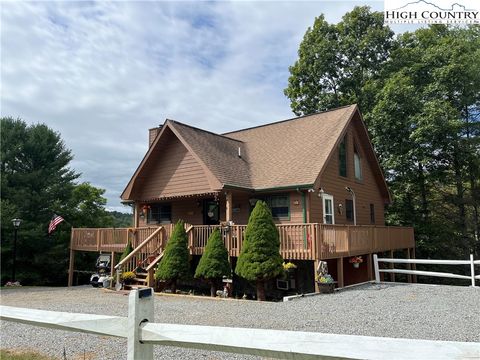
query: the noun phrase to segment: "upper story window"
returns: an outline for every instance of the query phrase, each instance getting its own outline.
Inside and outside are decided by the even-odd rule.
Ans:
[[[339,175],[345,177],[347,177],[347,136],[345,136],[340,143],[338,147],[339,159]]]
[[[354,175],[356,180],[363,180],[362,173],[361,158],[359,152],[358,153],[356,146],[354,149]]]
[[[346,199],[345,202],[345,208],[346,220],[349,221],[354,221],[354,215],[355,217],[353,206],[353,200],[349,199]]]
[[[148,223],[151,224],[158,224],[171,223],[171,204],[167,203],[165,204],[151,204],[150,207],[148,214]]]
[[[283,194],[281,195],[271,195],[263,197],[263,199],[267,204],[271,210],[274,219],[289,219],[290,215],[290,200],[288,194]]]

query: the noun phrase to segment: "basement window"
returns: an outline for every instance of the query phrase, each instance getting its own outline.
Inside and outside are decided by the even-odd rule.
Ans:
[[[171,223],[171,204],[167,203],[169,204],[152,204],[150,205],[150,209],[148,215],[148,223],[151,224],[166,224]]]

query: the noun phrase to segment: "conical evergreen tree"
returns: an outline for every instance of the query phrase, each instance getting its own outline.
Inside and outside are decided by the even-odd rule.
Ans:
[[[155,279],[160,280],[166,280],[171,282],[171,289],[174,294],[176,291],[176,285],[178,279],[187,277],[189,274],[189,265],[188,238],[184,226],[183,220],[179,220],[176,225],[167,244],[163,258],[160,262],[155,274]]]
[[[250,281],[256,281],[257,293],[258,300],[265,301],[265,281],[274,278],[283,272],[283,260],[279,252],[280,245],[278,231],[273,221],[272,214],[266,203],[262,201],[258,201],[249,219],[245,234],[245,238],[235,271],[240,276]]]
[[[220,231],[216,228],[210,236],[207,242],[204,252],[196,269],[195,278],[201,278],[208,281],[211,287],[211,296],[215,298],[216,290],[216,285],[223,276],[229,276],[231,271],[230,265],[228,261],[228,252],[221,238]]]
[[[119,261],[121,261],[133,251],[133,249],[130,240],[129,240],[125,249],[121,256]]]

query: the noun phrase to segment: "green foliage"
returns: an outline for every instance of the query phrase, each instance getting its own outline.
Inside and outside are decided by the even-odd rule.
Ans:
[[[228,261],[228,252],[223,243],[219,230],[215,229],[210,236],[208,240],[203,254],[197,267],[195,273],[195,278],[214,279],[222,278],[224,276],[230,276],[231,271],[229,262]]]
[[[133,250],[133,248],[130,241],[129,240],[119,260],[120,261],[121,261],[130,254]]]
[[[316,18],[313,27],[308,29],[298,51],[299,58],[291,68],[288,86],[284,91],[286,96],[290,99],[293,112],[298,115],[308,114],[329,109],[347,104],[357,103],[365,112],[371,105],[376,90],[372,86],[372,82],[379,77],[380,71],[388,59],[390,51],[394,45],[392,32],[389,27],[384,25],[383,13],[377,12],[371,12],[368,6],[354,8],[351,12],[346,14],[338,24],[329,24],[322,15]]]
[[[56,360],[57,358],[44,355],[39,353],[28,351],[17,350],[5,349],[1,349],[0,352],[0,359],[5,360]]]
[[[188,238],[185,230],[183,221],[179,220],[176,225],[167,244],[162,260],[160,262],[155,274],[155,279],[164,280],[174,280],[184,278],[189,275],[189,254],[187,246],[188,246]]]
[[[358,102],[393,196],[393,204],[388,207],[386,219],[390,225],[414,225],[417,244],[417,257],[465,258],[468,253],[480,253],[480,106],[480,27],[475,25],[460,28],[436,25],[404,33],[394,40],[388,27],[383,26],[380,13],[371,13],[367,8],[357,8],[343,17],[337,25],[329,25],[322,16],[317,18],[312,29],[308,29],[299,49],[299,60],[290,68],[291,76],[285,94],[290,98],[293,111],[297,114],[305,114]]]
[[[124,213],[116,211],[109,211],[108,213],[113,219],[113,226],[117,228],[126,228],[133,227],[133,214],[131,213]]]
[[[266,203],[262,201],[258,201],[250,216],[245,233],[245,238],[235,271],[240,276],[250,281],[267,280],[282,274],[283,270],[283,260],[279,252],[280,245],[278,231],[273,221],[271,212]]]
[[[60,285],[66,283],[68,264],[68,248],[70,240],[70,226],[81,227],[111,226],[111,219],[105,212],[104,205],[106,201],[101,190],[93,187],[87,183],[79,184],[75,182],[79,175],[68,166],[73,157],[61,139],[60,135],[43,124],[27,125],[23,120],[6,117],[0,119],[1,131],[0,167],[1,173],[1,236],[2,240],[1,255],[2,284],[11,279],[13,228],[11,221],[15,217],[23,219],[18,232],[17,255],[17,279],[24,285]],[[77,269],[92,269],[96,255],[81,253],[76,258]],[[67,221],[58,225],[56,230],[51,236],[47,235],[48,225],[54,213],[62,216]]]

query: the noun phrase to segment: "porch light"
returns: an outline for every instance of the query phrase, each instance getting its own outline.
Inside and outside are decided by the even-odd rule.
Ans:
[[[256,205],[256,204],[259,200],[260,199],[252,198],[248,200],[250,201],[249,202],[252,207]]]
[[[318,193],[318,197],[324,197],[322,196],[326,193],[325,192],[323,188],[320,188]]]

